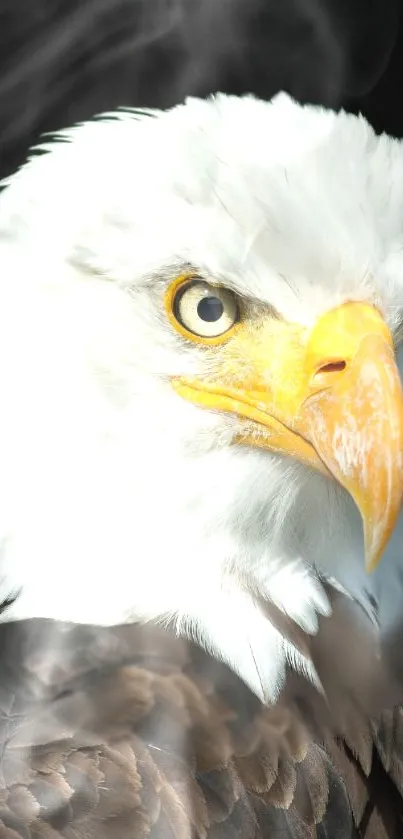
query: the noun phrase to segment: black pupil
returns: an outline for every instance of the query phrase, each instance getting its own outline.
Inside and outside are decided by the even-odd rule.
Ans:
[[[197,310],[198,315],[204,322],[216,322],[222,317],[224,310],[223,304],[220,299],[214,296],[206,296],[198,303]]]

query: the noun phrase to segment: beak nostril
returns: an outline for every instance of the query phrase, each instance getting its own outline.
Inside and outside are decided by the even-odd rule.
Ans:
[[[322,366],[317,370],[317,374],[341,372],[346,368],[346,362],[343,360],[337,360],[339,361],[330,362]]]

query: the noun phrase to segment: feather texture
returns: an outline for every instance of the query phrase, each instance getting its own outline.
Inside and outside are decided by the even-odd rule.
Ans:
[[[1,687],[0,836],[5,839],[88,839],[141,839],[146,836],[155,839],[236,839],[347,839],[351,837],[399,839],[403,825],[403,709],[385,711],[376,725],[362,712],[350,718],[353,726],[347,738],[321,714],[315,715],[308,696],[303,704],[293,674],[283,697],[275,706],[265,707],[231,671],[193,645],[150,625],[104,629],[33,621],[2,626]]]

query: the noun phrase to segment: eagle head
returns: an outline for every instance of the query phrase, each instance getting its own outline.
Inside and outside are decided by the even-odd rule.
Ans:
[[[269,102],[219,95],[204,101],[193,99],[167,112],[118,112],[63,132],[34,152],[27,164],[6,183],[0,198],[0,498],[1,596],[14,599],[2,619],[41,617],[99,624],[157,620],[198,641],[236,670],[260,697],[272,700],[282,685],[287,663],[316,679],[311,662],[283,633],[272,615],[281,614],[307,634],[317,633],[319,617],[330,613],[327,582],[362,591],[365,568],[373,569],[386,549],[400,513],[403,491],[403,398],[397,359],[403,311],[403,156],[400,142],[377,136],[363,118],[299,105],[283,94]]]

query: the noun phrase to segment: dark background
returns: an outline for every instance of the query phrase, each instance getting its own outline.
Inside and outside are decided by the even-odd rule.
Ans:
[[[55,130],[119,106],[171,106],[189,94],[204,95],[217,90],[236,93],[252,92],[266,99],[282,88],[301,100],[363,112],[376,128],[403,137],[403,0],[0,0],[0,177],[14,171],[43,132]]]

